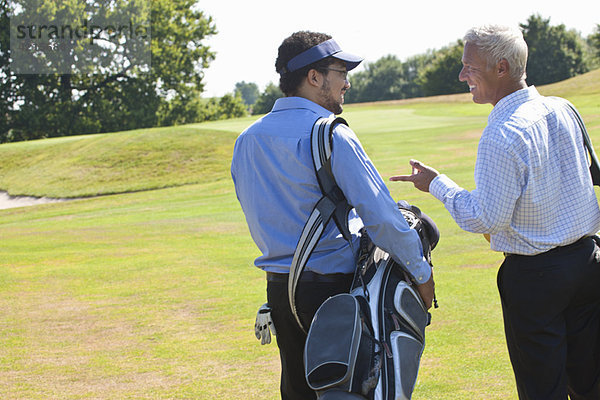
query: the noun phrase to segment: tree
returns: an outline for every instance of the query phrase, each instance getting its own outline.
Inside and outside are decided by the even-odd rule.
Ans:
[[[9,55],[8,45],[10,41],[9,20],[9,10],[7,0],[0,0],[0,143],[3,143],[2,136],[10,134],[10,118],[11,106],[14,100],[13,86],[11,82],[11,76],[9,68]]]
[[[433,60],[430,65],[423,70],[419,79],[423,92],[427,96],[460,93],[466,92],[468,88],[465,83],[459,81],[458,76],[462,68],[462,54],[464,46],[463,41],[458,41],[456,44],[443,48],[435,53]]]
[[[407,83],[403,88],[403,92],[406,98],[424,97],[424,92],[420,81],[420,77],[423,72],[432,62],[435,56],[435,52],[430,50],[423,54],[414,56],[408,59],[403,63],[404,75]]]
[[[0,30],[0,56],[2,63],[0,74],[0,112],[7,115],[6,124],[0,126],[0,142],[87,133],[103,132],[153,126],[165,121],[193,122],[198,115],[195,99],[202,90],[202,71],[215,56],[202,42],[206,37],[217,33],[212,20],[194,7],[195,0],[65,0],[58,2],[51,0],[22,0],[17,7],[15,0],[0,0],[0,16],[3,20]],[[5,23],[6,15],[10,16],[10,26]],[[9,59],[13,62],[6,68]]]
[[[272,83],[269,83],[262,94],[258,98],[253,108],[252,115],[260,114],[264,114],[270,112],[275,102],[278,98],[283,97],[283,94],[279,88],[279,87]]]
[[[527,82],[531,85],[541,85],[560,81],[588,71],[589,67],[589,61],[586,54],[584,42],[580,35],[574,30],[567,31],[564,25],[550,26],[550,19],[544,19],[539,15],[533,15],[528,18],[527,23],[520,25],[529,50],[529,56],[527,64]]]
[[[392,55],[388,55],[379,59],[373,63],[366,63],[364,71],[358,72],[351,77],[351,81],[352,87],[348,94],[346,99],[348,103],[357,102],[365,102],[383,100],[403,99],[402,88],[405,83],[402,62]]]
[[[592,34],[587,39],[588,43],[592,50],[593,56],[595,58],[596,66],[600,61],[600,24],[597,24]]]
[[[152,0],[152,71],[151,78],[159,92],[160,98],[164,100],[172,96],[182,104],[195,104],[195,100],[202,91],[204,86],[202,82],[203,74],[202,70],[207,68],[215,56],[202,42],[207,37],[217,33],[211,17],[206,15],[195,6],[196,0]],[[195,120],[186,120],[182,122],[198,122]]]
[[[390,55],[381,58],[373,63],[366,63],[364,71],[358,72],[352,75],[350,79],[351,84],[351,88],[346,95],[346,102],[350,103],[401,99],[421,96],[422,92],[419,84],[417,80],[419,73],[428,63],[433,56],[429,53],[422,55],[409,58],[405,63],[398,60],[396,56]]]
[[[234,94],[227,94],[220,98],[218,102],[217,112],[213,119],[225,119],[241,117],[246,116],[246,107],[244,102],[242,98],[239,93]]]
[[[235,93],[239,92],[245,104],[250,108],[254,105],[260,94],[260,92],[257,83],[247,83],[243,81],[236,83],[235,88]]]

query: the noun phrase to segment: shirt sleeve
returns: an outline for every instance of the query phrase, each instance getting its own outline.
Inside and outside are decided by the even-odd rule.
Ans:
[[[432,195],[442,202],[453,218],[462,229],[470,232],[494,234],[506,228],[510,223],[515,206],[521,192],[521,176],[523,176],[518,163],[506,144],[483,136],[479,143],[477,159],[475,167],[475,180],[476,188],[472,192],[460,187],[453,181],[445,175],[440,175],[431,182],[429,190]]]
[[[338,125],[333,134],[332,170],[338,185],[345,195],[348,201],[356,210],[363,222],[370,237],[376,245],[390,254],[392,258],[406,267],[407,271],[415,280],[419,284],[427,282],[431,275],[431,267],[424,258],[420,239],[417,232],[411,229],[402,215],[383,180],[373,164],[366,154],[354,132],[344,125]]]

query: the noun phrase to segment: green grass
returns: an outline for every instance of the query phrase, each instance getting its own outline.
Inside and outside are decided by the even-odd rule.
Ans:
[[[1,145],[0,188],[14,194],[74,197],[114,194],[40,206],[0,210],[0,399],[278,399],[279,360],[276,345],[261,346],[252,333],[256,308],[265,301],[265,277],[251,265],[258,252],[250,237],[229,176],[229,164],[235,136],[256,118]],[[516,399],[512,373],[506,352],[495,276],[502,257],[490,251],[482,236],[461,232],[438,201],[407,184],[389,183],[393,195],[418,205],[438,222],[442,239],[433,254],[439,309],[433,310],[433,322],[429,329],[414,400],[450,399]],[[416,157],[446,173],[468,189],[473,187],[473,167],[479,135],[485,125],[490,107],[474,105],[462,95],[391,103],[347,106],[344,114],[384,177],[409,170],[408,160]],[[600,144],[600,70],[582,77],[540,89],[544,93],[564,95],[581,108],[595,144]]]
[[[37,196],[62,197],[84,197],[209,182],[225,178],[231,146],[237,135],[234,131],[213,129],[202,125],[149,129],[98,135],[89,135],[0,145],[0,187],[13,195],[26,194]]]

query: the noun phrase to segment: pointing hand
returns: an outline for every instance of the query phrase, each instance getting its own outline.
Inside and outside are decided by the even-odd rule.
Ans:
[[[439,172],[432,168],[416,160],[411,160],[410,164],[412,168],[412,175],[399,175],[390,177],[390,181],[399,181],[412,182],[416,188],[420,190],[425,192],[429,192],[429,186],[432,180],[439,175]]]

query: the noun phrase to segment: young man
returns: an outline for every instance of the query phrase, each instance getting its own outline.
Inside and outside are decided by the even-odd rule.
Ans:
[[[462,229],[488,235],[493,250],[503,252],[506,257],[498,273],[498,286],[502,302],[506,338],[520,399],[550,400],[579,399],[600,400],[600,266],[595,258],[597,248],[592,237],[600,228],[600,213],[588,166],[581,132],[574,116],[562,99],[544,97],[526,83],[527,46],[519,30],[495,26],[473,28],[466,34],[460,80],[468,84],[475,103],[494,105],[480,140],[475,168],[476,189],[471,192],[461,188],[446,176],[415,160],[411,161],[412,175],[397,176],[390,179],[413,182],[419,190],[428,191],[442,202]]]
[[[287,281],[292,258],[302,230],[313,208],[322,195],[316,178],[311,155],[310,135],[314,122],[320,117],[328,117],[342,113],[345,92],[351,87],[346,74],[361,63],[361,58],[342,51],[336,42],[327,34],[301,31],[285,39],[279,48],[276,69],[280,75],[280,87],[286,97],[277,100],[271,112],[253,124],[237,138],[231,168],[237,195],[243,210],[252,236],[262,254],[255,261],[255,265],[265,271],[267,276],[267,294],[281,359],[281,394],[283,399],[315,399],[315,394],[308,386],[304,377],[303,354],[306,335],[293,316],[289,307]],[[354,132],[344,125],[338,125],[334,131],[331,164],[337,183],[354,209],[348,217],[353,247],[344,239],[334,223],[329,223],[306,265],[296,292],[296,306],[303,325],[308,328],[317,309],[329,296],[349,291],[356,265],[355,257],[359,247],[359,231],[364,225],[374,243],[408,268],[426,305],[430,307],[433,299],[434,285],[430,266],[424,258],[418,234],[409,228],[381,177],[365,153]]]

